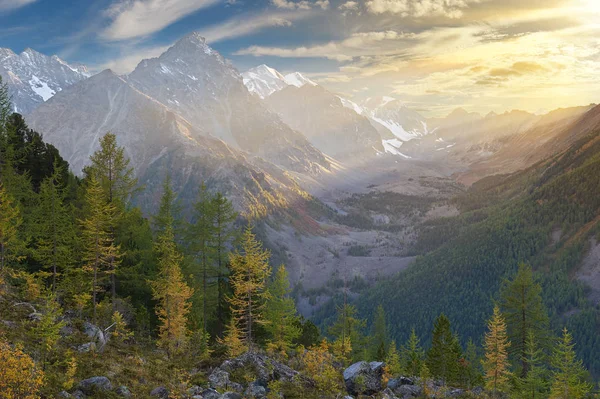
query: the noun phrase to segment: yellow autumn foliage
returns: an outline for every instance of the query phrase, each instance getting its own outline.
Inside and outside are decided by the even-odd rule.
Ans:
[[[4,340],[0,339],[0,399],[36,399],[40,397],[38,393],[43,384],[44,376],[43,372],[38,370],[34,362],[30,356],[23,352],[21,347],[18,345],[13,348],[9,343]]]

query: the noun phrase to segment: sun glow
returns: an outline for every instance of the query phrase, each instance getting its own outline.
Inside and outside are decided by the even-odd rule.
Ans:
[[[582,5],[585,9],[585,11],[600,14],[600,0],[581,0]]]

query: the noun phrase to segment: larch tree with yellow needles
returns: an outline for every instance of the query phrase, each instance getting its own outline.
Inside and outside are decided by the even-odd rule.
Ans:
[[[511,375],[509,370],[508,351],[510,344],[507,337],[506,324],[497,305],[492,316],[488,323],[488,331],[485,336],[484,348],[485,350],[485,356],[482,361],[484,372],[485,387],[490,392],[492,397],[498,397],[509,391],[509,383]]]
[[[265,324],[266,322],[263,314],[265,306],[265,302],[269,297],[269,293],[266,287],[266,281],[272,271],[269,264],[270,252],[265,250],[252,232],[252,228],[248,227],[245,231],[242,240],[242,252],[237,252],[232,255],[230,263],[231,274],[230,278],[233,294],[228,300],[231,306],[232,315],[241,331],[243,342],[251,350],[253,339],[253,329],[255,324]]]
[[[0,338],[0,399],[36,399],[40,398],[39,391],[43,384],[44,379],[44,375],[42,371],[38,370],[34,362],[30,356],[23,352],[22,348],[18,345],[14,347],[4,340]]]

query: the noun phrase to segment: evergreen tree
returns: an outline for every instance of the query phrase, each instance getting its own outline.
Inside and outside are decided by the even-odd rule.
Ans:
[[[443,313],[435,320],[432,338],[432,344],[430,349],[427,353],[427,366],[432,376],[441,379],[444,384],[451,383],[457,380],[459,372],[458,368],[461,354],[456,352],[456,341],[455,337],[452,333],[449,319]]]
[[[215,265],[217,277],[217,297],[216,320],[216,332],[217,336],[221,336],[227,319],[227,309],[226,296],[229,292],[228,275],[229,246],[237,239],[237,231],[232,227],[238,216],[233,207],[232,203],[228,199],[218,192],[213,199],[215,238],[213,242],[213,252],[215,259]]]
[[[35,323],[30,332],[31,336],[36,343],[36,346],[40,355],[40,361],[45,369],[48,355],[55,349],[60,338],[60,330],[67,324],[61,318],[62,314],[62,310],[54,295],[49,295],[45,298],[43,307],[41,310],[41,317],[39,321]]]
[[[36,224],[37,229],[36,236],[37,242],[36,257],[44,267],[51,270],[52,276],[52,291],[56,292],[57,278],[60,271],[64,272],[72,262],[75,239],[75,231],[72,217],[73,209],[65,204],[65,191],[61,182],[62,168],[56,163],[52,176],[43,181],[40,188],[39,203],[36,214]]]
[[[501,291],[501,308],[507,325],[508,337],[511,343],[510,353],[520,365],[520,375],[523,377],[527,375],[528,367],[526,352],[526,343],[530,332],[534,332],[537,342],[544,343],[548,334],[548,316],[542,301],[540,284],[535,281],[533,272],[530,266],[521,263],[517,273],[512,280],[504,281]]]
[[[80,221],[82,227],[82,231],[84,250],[85,270],[91,272],[91,283],[93,314],[93,320],[96,324],[97,316],[96,306],[97,304],[97,295],[99,291],[102,278],[106,275],[114,272],[113,266],[119,258],[119,247],[115,245],[111,231],[111,222],[115,210],[114,206],[106,202],[102,188],[96,179],[92,176],[86,190],[85,198],[87,209],[86,211],[87,217]]]
[[[196,295],[200,297],[196,299],[196,303],[202,302],[201,310],[202,331],[207,334],[209,292],[209,278],[214,274],[213,269],[213,264],[214,256],[212,251],[216,234],[214,222],[215,216],[214,199],[203,182],[200,188],[198,200],[194,205],[193,221],[188,227],[188,241],[190,250],[193,255],[200,270],[196,275],[201,284],[201,290],[197,290]]]
[[[228,299],[231,306],[232,315],[241,332],[244,344],[248,348],[252,348],[255,324],[266,324],[263,315],[265,303],[269,296],[266,286],[266,281],[271,271],[268,261],[270,257],[270,252],[264,249],[253,233],[251,227],[247,227],[244,233],[242,241],[242,252],[236,252],[231,257],[231,274],[230,278],[233,294]]]
[[[159,274],[156,280],[150,283],[154,299],[158,302],[156,313],[161,324],[159,328],[159,345],[166,350],[169,357],[182,351],[185,347],[188,341],[187,317],[190,310],[189,300],[194,292],[186,285],[181,269],[181,264],[183,257],[178,251],[176,246],[173,229],[173,221],[172,216],[166,218],[165,230],[158,238],[156,245],[156,252],[159,256]]]
[[[17,251],[22,246],[22,242],[19,237],[19,229],[23,222],[20,213],[18,205],[14,201],[11,195],[7,193],[2,183],[0,181],[0,272],[2,272],[7,264],[11,261],[17,259]]]
[[[387,380],[399,376],[403,371],[403,369],[399,354],[396,347],[395,341],[391,340],[385,361],[384,371]],[[416,375],[415,373],[410,375]]]
[[[508,350],[510,343],[508,340],[506,330],[506,324],[498,306],[496,306],[492,317],[488,323],[488,331],[485,336],[485,341],[484,345],[485,353],[485,358],[482,362],[484,371],[485,388],[490,391],[493,397],[499,397],[502,393],[508,393],[510,376],[508,357]]]
[[[364,359],[366,343],[363,333],[366,324],[365,320],[357,318],[357,311],[354,306],[347,303],[337,308],[337,320],[329,327],[328,332],[335,339],[333,343],[341,345],[340,349],[341,357],[350,359],[356,361]]]
[[[580,360],[577,359],[574,349],[574,344],[572,341],[572,336],[565,327],[562,336],[558,341],[554,348],[551,363],[553,370],[551,381],[553,381],[550,394],[550,399],[580,399],[586,397],[591,390],[591,385],[586,380],[587,373]]]
[[[11,100],[7,84],[3,82],[1,75],[0,78],[0,136],[4,130],[9,116],[12,112],[12,107]],[[0,145],[2,144],[0,141]]]
[[[414,327],[408,340],[401,350],[402,367],[409,376],[418,376],[420,372],[422,363],[425,356],[424,350],[422,348],[420,344],[420,340],[416,334]]]
[[[293,342],[300,336],[301,331],[297,326],[296,322],[298,318],[294,300],[289,296],[291,291],[287,273],[285,266],[281,265],[275,275],[274,279],[268,288],[269,296],[266,302],[265,312],[264,317],[266,322],[265,327],[270,336],[267,345],[267,350],[280,355],[285,358],[293,347]]]
[[[376,311],[372,327],[371,338],[371,358],[372,358],[378,361],[384,361],[386,357],[388,346],[388,341],[389,339],[385,312],[383,306],[379,305]]]
[[[465,352],[465,359],[464,357],[465,365],[465,386],[470,389],[471,387],[482,385],[483,381],[483,378],[481,370],[481,360],[477,352],[477,348],[472,339],[469,339]]]
[[[241,331],[235,318],[231,318],[227,327],[226,332],[223,338],[217,338],[218,342],[226,347],[227,356],[231,358],[237,357],[244,353],[248,350],[248,346],[245,344],[243,336]]]
[[[137,189],[138,180],[134,177],[134,172],[133,168],[129,166],[130,160],[126,157],[124,148],[117,145],[116,135],[108,133],[100,139],[100,149],[90,156],[91,165],[85,168],[84,172],[89,179],[92,175],[98,181],[107,202],[114,210],[110,215],[110,233],[113,240],[116,240],[115,230],[120,222],[123,218],[123,214],[130,199]],[[113,307],[113,311],[115,310],[116,298],[116,268],[118,262],[116,258],[109,258],[109,268],[111,272],[111,291]]]
[[[170,174],[167,174],[163,182],[163,190],[161,200],[157,214],[152,217],[152,227],[157,237],[163,234],[172,219],[173,227],[176,236],[179,229],[179,215],[180,209],[176,201],[176,196],[172,188],[172,182]]]
[[[526,351],[527,362],[529,369],[526,377],[522,377],[517,380],[517,396],[521,399],[539,399],[547,397],[548,381],[547,371],[545,368],[543,363],[544,355],[543,351],[538,347],[534,333],[530,332],[527,340]]]

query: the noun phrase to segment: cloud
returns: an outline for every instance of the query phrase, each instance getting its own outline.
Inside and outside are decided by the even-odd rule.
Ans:
[[[111,5],[106,11],[106,15],[113,21],[110,24],[101,34],[102,38],[112,41],[131,39],[148,35],[161,30],[182,18],[199,10],[216,4],[220,0],[119,0]]]
[[[304,46],[292,48],[253,46],[237,51],[234,55],[271,56],[286,58],[324,58],[341,62],[350,61],[354,58],[370,54],[373,50],[372,46],[378,43],[386,42],[391,43],[401,39],[409,39],[415,36],[413,34],[393,31],[389,31],[356,33],[341,41],[333,41],[320,45],[308,47]],[[391,45],[388,51],[396,52],[397,48]]]
[[[3,11],[13,10],[19,8],[20,8],[33,3],[37,1],[38,0],[0,0],[0,12]]]
[[[326,10],[330,8],[330,0],[317,0],[313,2],[306,0],[295,1],[293,0],[271,0],[271,4],[278,8],[282,9],[295,10],[309,10],[316,7]]]
[[[366,7],[369,12],[375,14],[382,14],[387,13],[396,14],[405,17],[423,17],[442,16],[453,19],[462,17],[463,13],[463,9],[467,8],[472,4],[480,3],[483,0],[367,0]]]
[[[278,13],[268,13],[251,16],[246,15],[230,19],[224,22],[207,27],[199,30],[200,34],[210,43],[214,43],[229,39],[248,35],[270,27],[278,27],[291,26],[294,21],[308,17],[311,12],[280,12]]]
[[[339,5],[338,9],[349,11],[357,11],[359,8],[359,3],[356,1],[355,1],[349,0],[351,1],[347,1]]]
[[[119,74],[126,74],[132,72],[141,60],[158,57],[167,50],[170,46],[159,46],[155,47],[151,47],[138,49],[137,50],[123,49],[122,52],[123,56],[109,61],[99,66],[98,70],[110,69]]]

